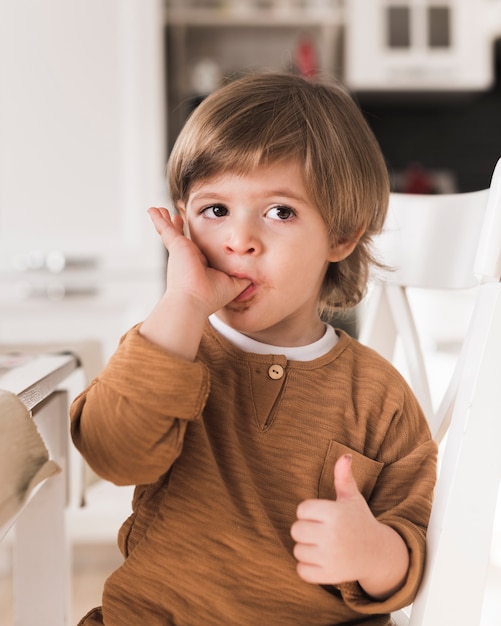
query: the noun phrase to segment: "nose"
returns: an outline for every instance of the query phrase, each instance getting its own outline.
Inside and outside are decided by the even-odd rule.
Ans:
[[[248,220],[242,220],[236,223],[233,223],[224,244],[224,249],[227,254],[249,255],[256,255],[260,253],[262,249],[262,242],[259,236],[257,227]]]

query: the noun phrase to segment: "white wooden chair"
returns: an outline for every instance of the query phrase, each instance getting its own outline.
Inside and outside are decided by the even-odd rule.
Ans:
[[[392,616],[398,625],[423,626],[480,626],[501,470],[501,158],[494,171],[490,188],[477,192],[427,196],[392,193],[388,217],[383,234],[376,239],[375,248],[381,260],[393,268],[376,281],[362,309],[359,340],[376,349],[402,369],[422,405],[434,436],[441,446],[438,480],[428,534],[428,556],[422,585],[413,606]],[[432,390],[436,377],[427,358],[433,359],[434,342],[420,336],[426,325],[420,325],[412,298],[422,290],[443,290],[472,299],[472,313],[448,384],[439,401]],[[429,321],[440,314],[431,307],[432,297],[424,307]],[[454,309],[448,323],[454,324],[457,313]]]
[[[74,354],[41,354],[33,357],[12,356],[12,360],[21,359],[19,363],[0,370],[0,542],[11,526],[13,530],[13,554],[11,575],[13,592],[12,623],[16,626],[30,626],[34,624],[57,626],[70,626],[70,554],[66,530],[66,509],[69,493],[68,458],[68,407],[71,378],[79,373],[79,362]]]

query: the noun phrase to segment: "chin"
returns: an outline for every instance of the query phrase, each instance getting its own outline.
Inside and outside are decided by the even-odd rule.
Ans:
[[[265,310],[264,316],[260,311],[263,308],[258,306],[254,298],[250,298],[242,301],[232,301],[219,312],[220,316],[223,321],[237,330],[244,333],[258,332],[269,327],[269,316]]]
[[[258,333],[268,328],[268,326],[263,323],[263,318],[257,318],[253,314],[247,315],[251,307],[246,305],[246,303],[232,303],[220,312],[220,319],[235,330],[244,334],[249,334]]]
[[[245,301],[239,302],[233,301],[224,307],[223,312],[228,312],[231,314],[243,314],[250,310],[251,306],[251,302]]]

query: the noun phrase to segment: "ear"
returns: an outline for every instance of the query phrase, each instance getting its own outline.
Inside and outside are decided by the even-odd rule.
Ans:
[[[332,243],[328,259],[329,262],[338,262],[343,260],[351,254],[357,245],[365,230],[364,226],[353,234],[353,237],[347,238],[337,239]]]

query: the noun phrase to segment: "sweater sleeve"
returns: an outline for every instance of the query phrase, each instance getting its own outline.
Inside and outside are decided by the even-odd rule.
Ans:
[[[394,529],[403,539],[409,551],[410,563],[406,581],[402,588],[386,600],[376,601],[368,596],[357,583],[346,583],[339,587],[346,603],[352,608],[362,613],[369,614],[389,613],[411,604],[415,597],[423,574],[426,549],[426,533],[432,506],[434,488],[436,479],[437,446],[431,437],[428,426],[416,399],[410,390],[404,384],[402,396],[385,437],[378,457],[384,461],[384,466],[378,478],[369,501],[371,509],[378,520]]]
[[[201,414],[209,392],[209,372],[201,362],[190,362],[169,354],[142,336],[137,325],[123,337],[117,350],[99,376],[73,401],[70,411],[72,440],[95,472],[102,477],[119,485],[128,485],[152,483],[167,471],[181,452],[184,434],[189,421],[197,419]]]

